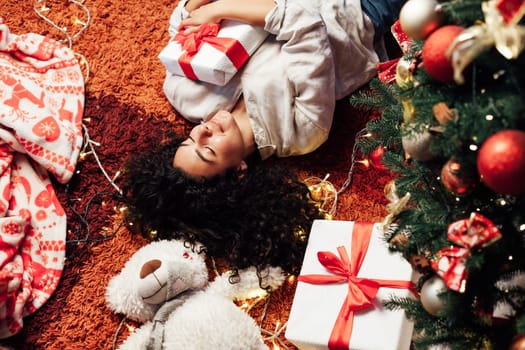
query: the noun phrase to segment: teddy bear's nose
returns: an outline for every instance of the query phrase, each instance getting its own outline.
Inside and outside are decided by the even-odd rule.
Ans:
[[[156,271],[158,269],[159,269],[162,264],[161,260],[155,259],[154,259],[149,261],[144,264],[143,265],[140,272],[140,278],[142,279]]]

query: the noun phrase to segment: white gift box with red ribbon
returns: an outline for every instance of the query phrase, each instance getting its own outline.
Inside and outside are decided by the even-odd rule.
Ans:
[[[372,350],[409,349],[413,330],[413,323],[407,319],[403,310],[387,310],[382,304],[393,297],[413,297],[415,273],[410,265],[401,255],[389,252],[378,223],[326,220],[316,220],[312,227],[285,334],[286,338],[300,349],[347,349]]]
[[[238,71],[255,51],[263,42],[268,34],[263,28],[231,20],[224,20],[219,24],[205,24],[200,27],[199,31],[192,33],[179,32],[173,37],[165,48],[160,53],[158,57],[170,73],[221,86],[225,85]]]

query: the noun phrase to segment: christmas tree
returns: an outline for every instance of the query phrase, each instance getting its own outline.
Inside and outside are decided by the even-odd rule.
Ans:
[[[461,0],[437,2],[433,0],[408,0],[402,8],[398,23],[392,28],[403,50],[403,56],[382,66],[386,69],[371,84],[371,88],[351,97],[353,105],[372,107],[380,111],[379,117],[368,122],[366,136],[358,139],[359,148],[376,166],[390,170],[394,178],[385,188],[388,214],[384,222],[385,235],[391,249],[402,254],[418,272],[419,299],[393,299],[386,305],[390,308],[402,308],[415,324],[414,345],[416,349],[438,348],[453,349],[525,349],[525,58],[522,52],[525,42],[525,0]]]

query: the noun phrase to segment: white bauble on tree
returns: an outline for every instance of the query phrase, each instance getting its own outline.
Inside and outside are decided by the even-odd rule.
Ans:
[[[428,36],[433,31],[441,25],[442,21],[442,12],[439,3],[435,0],[408,0],[403,6],[400,11],[399,20],[403,31],[411,38],[417,40],[422,40]]]
[[[415,130],[403,132],[402,139],[402,145],[406,153],[413,159],[420,161],[429,161],[435,157],[431,151],[431,147],[433,139],[433,135],[432,135],[427,126],[421,129],[423,130],[416,131]]]
[[[444,291],[448,289],[447,288],[443,279],[438,276],[434,276],[425,281],[421,289],[420,296],[420,300],[424,309],[429,313],[434,316],[438,316],[439,312],[443,309],[444,303],[442,299],[438,296]]]

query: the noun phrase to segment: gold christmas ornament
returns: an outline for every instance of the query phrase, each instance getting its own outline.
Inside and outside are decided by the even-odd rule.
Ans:
[[[310,186],[309,190],[310,190],[311,197],[314,201],[321,202],[327,199],[328,193],[328,187],[325,183],[321,182],[321,183]]]
[[[409,37],[415,40],[422,40],[428,36],[434,30],[441,25],[442,19],[442,12],[439,3],[435,0],[410,0],[405,3],[401,9],[399,17],[400,23],[403,30]]]
[[[323,179],[316,177],[309,177],[303,181],[308,188],[310,193],[310,197],[320,209],[326,212],[330,216],[332,215],[335,209],[335,205],[337,198],[337,191],[334,186],[331,182],[327,181],[329,174]]]

